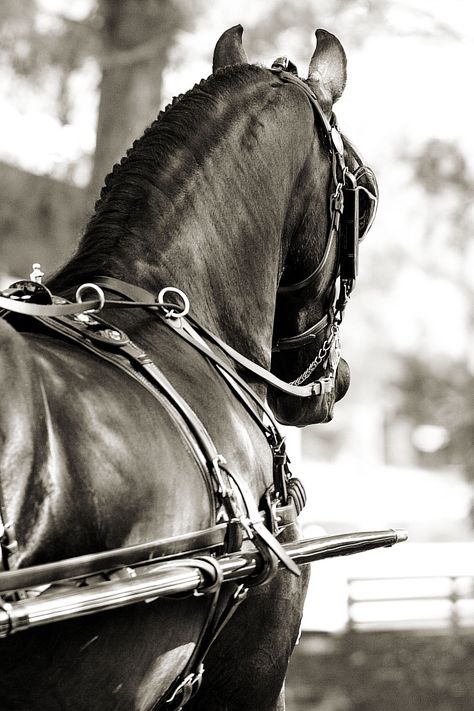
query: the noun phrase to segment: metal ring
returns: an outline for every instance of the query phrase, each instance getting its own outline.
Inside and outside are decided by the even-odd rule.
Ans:
[[[201,556],[198,558],[194,559],[194,563],[200,570],[203,574],[203,577],[208,576],[207,584],[204,584],[197,589],[200,594],[216,593],[219,590],[223,582],[223,570],[218,560],[209,555],[210,556]]]
[[[96,292],[99,298],[100,303],[98,308],[85,310],[83,313],[90,314],[97,313],[102,310],[105,304],[105,296],[104,292],[101,287],[93,283],[85,283],[80,285],[76,291],[75,297],[77,303],[83,303],[81,296],[82,292],[87,289],[90,289]]]
[[[173,287],[164,287],[159,293],[156,300],[159,305],[164,308],[167,318],[178,318],[185,317],[189,313],[190,307],[190,301],[184,292],[177,288]],[[181,311],[171,308],[167,304],[165,307],[164,295],[168,292],[176,293],[181,299],[183,303],[183,306]]]

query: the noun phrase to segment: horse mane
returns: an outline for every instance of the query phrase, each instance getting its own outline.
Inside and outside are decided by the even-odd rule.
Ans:
[[[268,81],[269,71],[262,66],[245,64],[225,67],[197,84],[187,92],[176,97],[157,117],[106,176],[95,210],[87,225],[74,255],[49,281],[50,288],[64,289],[80,283],[88,277],[99,274],[110,275],[115,266],[115,276],[121,265],[114,258],[121,237],[149,229],[158,221],[170,204],[182,195],[184,185],[193,173],[202,166],[209,152],[226,135],[241,104],[228,99],[238,95],[238,91],[251,83],[254,89],[256,83]],[[133,239],[128,242],[133,253]],[[215,121],[217,111],[221,120]]]

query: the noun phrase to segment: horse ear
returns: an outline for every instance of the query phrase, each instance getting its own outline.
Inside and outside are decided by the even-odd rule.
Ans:
[[[339,99],[343,92],[347,77],[347,60],[345,52],[339,40],[332,34],[319,28],[316,32],[316,48],[310,62],[307,83],[314,91],[326,114],[331,114],[333,104]]]
[[[225,31],[218,40],[215,47],[213,57],[213,74],[216,70],[225,66],[249,63],[244,49],[242,45],[243,26],[239,24]]]

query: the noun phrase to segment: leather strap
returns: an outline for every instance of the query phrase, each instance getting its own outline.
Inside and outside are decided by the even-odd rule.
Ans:
[[[323,257],[314,269],[308,276],[297,282],[283,285],[279,284],[278,293],[283,294],[293,293],[301,290],[312,284],[320,274],[325,265],[326,265],[334,243],[339,235],[341,217],[344,207],[344,201],[340,186],[336,184],[336,190],[335,194],[331,196],[331,223]],[[337,153],[333,150],[333,172],[336,172],[335,162]]]
[[[293,396],[307,398],[324,394],[331,391],[333,387],[332,378],[321,378],[307,385],[292,385],[280,379],[269,371],[241,354],[207,329],[188,316],[190,321],[197,330],[201,332],[239,365],[276,389]],[[10,311],[23,315],[41,317],[58,317],[96,311],[102,304],[99,299],[72,304],[68,303],[45,305],[27,303],[0,297],[0,306]],[[158,311],[160,307],[152,294],[141,288],[110,277],[98,277],[94,283],[120,293],[130,299],[136,299],[132,294],[136,294],[139,301],[106,300],[103,308],[146,308],[155,307]],[[280,339],[280,346],[284,339]],[[120,284],[120,290],[116,285]]]
[[[64,303],[40,304],[0,296],[0,308],[17,313],[21,315],[45,317],[49,317],[78,314],[98,309],[101,304],[100,299],[95,299],[82,302],[67,303],[64,299]]]
[[[193,320],[192,318],[188,317],[195,327],[207,337],[212,342],[242,367],[251,372],[265,382],[278,390],[297,397],[308,398],[314,396],[319,396],[327,392],[330,389],[329,378],[321,378],[307,385],[294,386],[283,381],[272,373],[244,356],[207,329]]]
[[[306,398],[322,394],[328,391],[329,387],[328,379],[320,379],[308,385],[298,386],[291,385],[278,378],[269,371],[245,357],[205,327],[197,323],[192,317],[188,316],[183,321],[189,322],[198,332],[202,334],[239,365],[273,387],[288,394]],[[138,299],[143,303],[156,303],[152,294],[141,288],[111,277],[98,276],[94,282],[100,286],[120,294],[130,299]],[[210,360],[216,361],[216,356],[204,348],[196,341],[190,341],[197,349],[202,351]],[[177,333],[187,340],[182,330],[170,318],[162,320],[174,329]],[[219,366],[224,368],[226,365],[224,361],[219,361]]]
[[[246,599],[249,589],[240,584],[229,599],[222,613],[217,617],[217,606],[212,601],[208,616],[208,623],[203,629],[201,636],[185,669],[173,683],[170,688],[151,709],[151,711],[161,711],[167,709],[171,711],[180,711],[184,706],[195,694],[199,688],[204,670],[204,661],[212,645],[221,633],[234,614],[241,603]]]
[[[154,386],[164,393],[169,401],[189,428],[205,459],[207,466],[207,481],[211,480],[211,485],[219,501],[225,508],[229,518],[229,523],[227,527],[228,538],[234,539],[237,547],[241,540],[233,538],[233,531],[236,524],[244,529],[264,556],[269,548],[291,572],[299,576],[299,569],[287,555],[282,547],[264,526],[252,495],[242,477],[226,468],[224,459],[218,452],[205,426],[191,408],[148,355],[129,340],[123,332],[117,331],[121,340],[109,339],[109,348],[115,349],[120,356],[124,356],[140,371],[146,375]],[[112,358],[114,354],[106,353],[96,348],[90,339],[99,338],[101,345],[104,337],[89,329],[86,322],[73,320],[66,322],[64,318],[42,321],[46,326],[83,347],[104,356],[115,363],[117,359]],[[235,482],[248,515],[241,515],[230,480]],[[106,329],[116,330],[101,319],[88,317]],[[124,368],[122,363],[121,367],[128,373],[134,373],[128,368]]]
[[[320,120],[323,125],[325,135],[330,140],[330,144],[332,148],[331,133],[333,127],[324,112],[315,94],[308,85],[297,76],[291,72],[286,71],[281,67],[275,66],[271,68],[272,72],[279,76],[282,82],[294,84],[305,93],[311,104],[316,117]]]
[[[319,334],[329,326],[330,322],[330,318],[327,314],[314,325],[303,332],[294,336],[288,337],[282,337],[275,342],[272,348],[273,352],[279,352],[287,350],[291,350],[303,347],[313,342]]]
[[[223,523],[203,530],[116,549],[74,557],[57,561],[4,572],[0,576],[0,593],[17,589],[22,589],[59,582],[66,579],[85,577],[102,572],[125,567],[164,561],[173,558],[206,552],[224,550],[227,523]]]

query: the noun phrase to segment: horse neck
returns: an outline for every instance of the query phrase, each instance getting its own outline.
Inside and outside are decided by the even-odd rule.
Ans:
[[[299,89],[276,82],[269,70],[246,65],[207,81],[174,104],[140,140],[122,166],[113,173],[98,210],[89,225],[76,255],[48,284],[63,294],[100,274],[108,274],[141,286],[156,294],[164,286],[179,287],[190,297],[193,315],[226,341],[263,365],[269,367],[277,286],[291,237],[301,223],[315,185],[306,184],[309,156],[313,156],[314,118],[310,103]]]
[[[134,278],[151,290],[168,285],[182,289],[190,298],[193,315],[229,343],[266,367],[270,366],[273,323],[277,288],[291,233],[301,216],[297,207],[302,201],[301,195],[295,195],[295,187],[311,148],[313,138],[312,113],[305,106],[309,121],[296,121],[294,104],[283,103],[276,111],[263,111],[250,121],[245,115],[233,128],[224,142],[212,150],[201,171],[193,177],[192,191],[183,205],[171,205],[153,237],[157,259],[139,258],[133,264]],[[299,125],[299,129],[288,130],[289,125]]]

